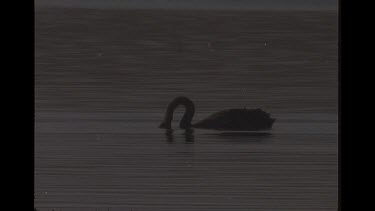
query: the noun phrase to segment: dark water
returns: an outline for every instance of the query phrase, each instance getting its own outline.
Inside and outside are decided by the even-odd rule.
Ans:
[[[36,69],[35,200],[35,206],[40,210],[127,210],[140,211],[195,210],[202,211],[257,210],[261,211],[288,210],[310,211],[317,210],[336,210],[338,201],[337,96],[337,77],[338,73],[337,54],[337,12],[255,11],[151,11],[63,9],[37,9],[36,14]],[[196,103],[196,121],[213,112],[230,108],[263,108],[277,119],[270,134],[238,134],[201,130],[188,134],[176,128],[173,134],[166,135],[163,130],[157,128],[163,117],[166,106],[175,96],[186,95]],[[175,128],[184,109],[177,109]]]

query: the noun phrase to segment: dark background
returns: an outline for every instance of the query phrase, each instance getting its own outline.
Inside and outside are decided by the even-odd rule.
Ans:
[[[300,0],[192,0],[188,1],[182,0],[105,0],[107,1],[99,0],[40,0],[36,1],[36,7],[49,7],[53,6],[66,7],[100,8],[121,8],[164,9],[238,9],[242,10],[253,9],[319,9],[317,10],[337,9],[337,0],[316,0],[312,1]]]

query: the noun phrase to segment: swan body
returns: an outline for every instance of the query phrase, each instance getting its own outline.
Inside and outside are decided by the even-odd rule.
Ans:
[[[171,122],[173,118],[173,113],[176,108],[180,105],[185,106],[185,112],[180,123],[180,128],[185,129],[196,128],[217,130],[234,131],[254,131],[267,130],[271,129],[275,119],[270,117],[270,114],[265,112],[261,109],[245,109],[247,108],[239,109],[229,109],[220,111],[212,114],[206,118],[193,124],[191,123],[195,110],[193,102],[189,99],[185,97],[176,97],[168,106],[167,111],[164,120],[159,127],[167,129],[171,129]]]

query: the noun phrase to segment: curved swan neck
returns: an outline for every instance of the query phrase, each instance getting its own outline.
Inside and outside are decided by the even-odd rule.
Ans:
[[[183,105],[185,108],[185,112],[180,122],[180,128],[187,129],[191,127],[191,123],[195,110],[195,109],[194,105],[192,101],[186,97],[177,97],[168,105],[166,113],[164,120],[160,126],[160,128],[172,129],[171,128],[171,123],[173,119],[173,115],[174,111],[179,105]]]

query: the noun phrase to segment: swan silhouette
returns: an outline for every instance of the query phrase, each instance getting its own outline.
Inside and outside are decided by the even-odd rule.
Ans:
[[[212,114],[206,118],[194,124],[191,124],[195,111],[195,107],[193,102],[189,98],[182,96],[176,98],[171,102],[170,102],[167,108],[166,113],[164,120],[160,125],[159,128],[171,129],[171,124],[173,117],[173,113],[176,108],[180,105],[185,106],[185,112],[180,122],[180,128],[185,129],[195,128],[208,129],[218,130],[235,131],[254,131],[267,130],[271,129],[273,124],[275,120],[274,118],[270,118],[270,114],[265,112],[260,109],[229,109],[220,111]]]

